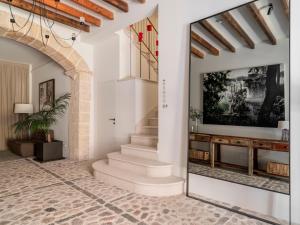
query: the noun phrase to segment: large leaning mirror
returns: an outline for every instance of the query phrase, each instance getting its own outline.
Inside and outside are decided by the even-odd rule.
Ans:
[[[189,103],[188,176],[188,196],[201,199],[201,196],[207,196],[214,200],[224,201],[253,211],[258,211],[263,215],[268,215],[270,220],[274,217],[280,221],[289,219],[290,169],[289,126],[289,15],[288,1],[274,0],[258,0],[195,22],[190,25],[190,70]],[[228,193],[218,193],[226,189]]]

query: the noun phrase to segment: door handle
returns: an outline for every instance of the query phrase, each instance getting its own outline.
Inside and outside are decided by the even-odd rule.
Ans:
[[[108,120],[113,121],[114,126],[116,122],[115,123],[116,119],[115,118],[111,118]]]

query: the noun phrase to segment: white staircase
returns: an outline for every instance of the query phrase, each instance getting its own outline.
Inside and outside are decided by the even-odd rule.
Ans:
[[[145,123],[139,131],[139,134],[131,134],[131,144],[126,144],[121,146],[121,152],[115,152],[107,154],[107,159],[98,161],[93,164],[94,174],[95,178],[112,185],[140,194],[152,196],[169,196],[181,194],[183,191],[184,180],[178,177],[172,176],[172,166],[171,164],[158,161],[157,150],[158,136],[157,138],[158,128],[158,123],[157,112],[154,116],[152,115],[145,119]]]

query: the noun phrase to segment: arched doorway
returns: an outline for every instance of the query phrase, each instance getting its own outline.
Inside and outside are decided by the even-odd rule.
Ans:
[[[52,38],[49,39],[46,48],[43,44],[40,33],[40,28],[39,24],[33,23],[30,32],[25,36],[23,36],[27,29],[25,28],[18,32],[11,32],[10,14],[0,10],[0,37],[8,38],[24,44],[36,49],[51,58],[56,62],[63,67],[67,76],[71,77],[71,99],[69,113],[69,143],[70,159],[84,160],[89,158],[90,116],[91,92],[91,72],[85,61],[77,52],[74,48],[63,48]],[[22,24],[25,24],[26,19],[16,15],[16,20]],[[64,47],[68,43],[63,43]]]

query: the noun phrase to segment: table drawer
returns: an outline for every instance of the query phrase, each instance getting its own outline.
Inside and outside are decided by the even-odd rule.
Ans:
[[[195,141],[206,142],[210,142],[210,136],[206,135],[205,135],[194,134],[190,135],[190,140]]]
[[[289,150],[289,144],[285,143],[274,143],[272,147],[273,150],[278,151],[283,151],[288,152]]]
[[[268,142],[260,141],[253,141],[253,147],[256,148],[271,149],[272,149],[272,143]]]
[[[220,137],[213,137],[212,140],[212,142],[216,143],[225,144],[229,144],[230,142],[230,140],[226,138]]]
[[[244,146],[248,146],[249,144],[249,140],[245,139],[232,139],[231,138],[230,143],[234,145]]]

